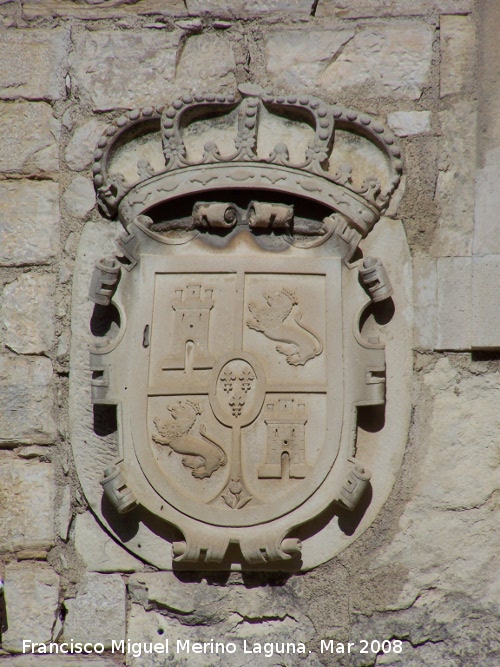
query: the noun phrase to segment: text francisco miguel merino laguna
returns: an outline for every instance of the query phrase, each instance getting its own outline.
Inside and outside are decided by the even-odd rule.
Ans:
[[[69,641],[60,643],[53,642],[47,643],[37,643],[30,640],[23,640],[23,653],[49,654],[59,653],[64,654],[102,653],[108,648],[112,653],[128,654],[138,658],[147,654],[167,654],[171,653],[184,654],[232,654],[236,653],[261,654],[271,658],[274,654],[305,654],[310,653],[302,642],[248,642],[244,639],[242,643],[226,642],[218,642],[213,639],[207,642],[198,642],[178,639],[174,642],[166,638],[160,642],[134,642],[130,640],[112,640],[111,645],[102,643],[82,642]]]

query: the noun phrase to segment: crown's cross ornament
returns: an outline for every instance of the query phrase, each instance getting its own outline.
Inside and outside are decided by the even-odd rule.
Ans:
[[[124,228],[115,254],[96,264],[90,296],[117,323],[118,333],[96,344],[90,353],[94,405],[118,405],[118,447],[103,480],[104,502],[87,476],[103,459],[102,453],[75,450],[81,478],[90,503],[111,532],[133,552],[156,566],[178,568],[308,568],[336,554],[349,540],[367,508],[379,509],[387,494],[382,479],[397,456],[384,463],[390,449],[360,436],[358,407],[383,406],[385,399],[385,357],[383,332],[392,326],[387,316],[381,327],[374,308],[390,302],[392,290],[387,273],[379,259],[362,256],[363,240],[388,207],[403,170],[400,151],[391,132],[376,119],[305,94],[273,95],[247,83],[235,94],[186,95],[161,108],[147,107],[118,118],[99,139],[93,170],[100,206],[106,216],[119,218]],[[131,530],[120,529],[112,517],[130,511]],[[127,160],[133,162],[124,175],[119,169]],[[375,470],[371,483],[366,460]]]

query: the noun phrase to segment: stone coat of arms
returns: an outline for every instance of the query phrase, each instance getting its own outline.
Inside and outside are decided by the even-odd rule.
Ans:
[[[163,543],[174,568],[301,568],[303,546],[340,516],[359,511],[370,491],[370,469],[356,451],[356,414],[361,407],[384,405],[386,392],[386,367],[383,341],[362,331],[373,306],[391,300],[392,288],[380,259],[361,254],[359,245],[388,206],[402,174],[401,154],[390,132],[372,118],[309,96],[273,96],[247,84],[234,96],[188,95],[163,108],[145,108],[118,119],[102,136],[95,153],[94,178],[102,212],[121,221],[124,230],[118,238],[116,253],[97,261],[89,293],[99,310],[116,313],[117,332],[91,349],[92,399],[95,406],[117,406],[118,448],[113,460],[101,468],[102,516],[113,523],[113,514],[147,527]],[[119,535],[124,545],[150,562],[156,561],[145,546]],[[335,131],[344,136],[343,157],[333,160]],[[371,163],[374,170],[360,179],[356,166]],[[319,562],[334,554],[327,537]],[[85,443],[78,443],[75,458],[83,461]],[[90,473],[80,465],[81,479]]]

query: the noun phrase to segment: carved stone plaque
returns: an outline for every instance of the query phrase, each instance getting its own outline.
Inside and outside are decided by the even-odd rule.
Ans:
[[[131,551],[156,564],[154,553],[161,539],[174,568],[302,568],[302,544],[348,513],[365,512],[372,472],[357,452],[358,408],[385,405],[386,369],[384,343],[379,336],[366,336],[365,325],[380,304],[392,303],[392,288],[381,260],[362,254],[358,246],[387,207],[402,170],[399,151],[387,130],[372,119],[310,97],[279,98],[245,85],[235,98],[184,97],[165,109],[143,109],[118,120],[99,141],[93,173],[102,208],[108,217],[118,216],[126,230],[117,239],[117,252],[97,261],[89,290],[99,316],[110,321],[109,334],[95,340],[90,355],[93,407],[116,406],[118,437],[116,454],[103,465],[101,483],[104,495],[96,512]],[[335,128],[352,137],[343,152],[364,166],[372,160],[374,168],[360,182],[355,162],[334,164],[332,149]],[[74,456],[91,505],[96,509],[96,486],[87,482],[85,443],[76,443]],[[125,536],[127,522],[155,534],[155,549]],[[339,546],[326,547],[318,562],[332,556]],[[293,141],[290,148],[278,138],[280,133]],[[292,156],[305,140],[299,161]],[[279,141],[269,147],[270,130]],[[232,131],[235,148],[227,150]]]

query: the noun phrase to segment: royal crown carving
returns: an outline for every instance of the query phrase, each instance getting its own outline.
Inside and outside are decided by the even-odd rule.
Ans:
[[[361,242],[388,207],[402,172],[401,154],[390,131],[370,117],[307,95],[272,96],[247,83],[236,96],[188,95],[161,109],[146,108],[119,118],[101,137],[95,154],[94,177],[101,207],[107,217],[118,217],[126,229],[117,237],[117,251],[97,261],[89,290],[99,315],[114,323],[110,334],[95,340],[89,357],[94,408],[116,405],[118,428],[117,453],[105,457],[97,446],[75,442],[75,460],[91,505],[111,533],[130,550],[156,566],[166,567],[157,549],[168,550],[167,567],[206,568],[300,569],[315,566],[341,549],[351,522],[361,521],[374,488],[373,512],[381,506],[385,495],[377,490],[381,477],[377,455],[392,476],[398,459],[385,442],[367,453],[359,437],[359,409],[384,406],[386,394],[386,358],[379,320],[391,311],[393,289],[381,260],[362,253]],[[130,523],[126,530],[116,521],[123,514]],[[105,494],[98,495],[93,470]]]
[[[314,197],[342,212],[361,234],[365,235],[389,205],[391,197],[400,182],[403,166],[400,149],[391,131],[371,116],[336,105],[330,105],[311,95],[272,95],[251,84],[240,85],[238,95],[185,95],[164,108],[151,107],[131,111],[108,128],[98,142],[93,169],[95,184],[102,209],[109,215],[114,215],[121,206],[126,208],[145,203],[148,196],[154,198],[154,189],[182,194],[183,189],[176,184],[176,179],[191,180],[193,190],[202,186],[218,189],[251,181],[251,187],[277,188],[302,195],[314,192]],[[135,172],[128,181],[120,171],[114,171],[111,158],[116,148],[150,130],[157,130],[165,162],[157,168],[141,155],[136,161]],[[364,173],[360,179],[356,177],[357,167],[356,150],[350,162],[336,158],[335,136],[339,130],[364,139],[378,150],[385,163],[385,174]],[[291,145],[279,140],[269,151],[269,140],[261,147],[259,132],[263,113],[271,116],[278,135],[280,123],[283,129],[292,121],[296,126],[311,127],[314,135],[303,147],[298,160],[291,158]],[[207,115],[216,116],[221,120],[235,148],[223,149],[218,144],[209,128],[198,137],[203,148],[195,160],[190,155],[184,131],[199,118]],[[235,218],[225,219],[223,215],[216,224],[231,226]],[[134,191],[145,195],[144,201],[129,194]],[[122,219],[130,217],[130,212],[122,211]],[[201,211],[196,222],[201,224]],[[278,219],[277,224],[287,224]],[[290,143],[294,142],[293,132]]]

